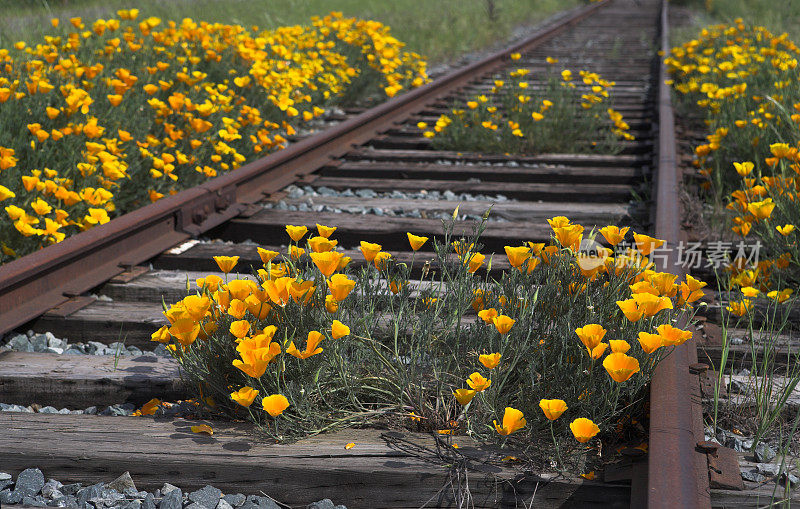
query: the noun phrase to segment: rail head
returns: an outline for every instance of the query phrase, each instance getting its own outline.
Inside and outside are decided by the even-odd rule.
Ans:
[[[697,347],[693,339],[678,347],[657,366],[651,382],[647,505],[648,509],[697,508],[710,507],[709,484],[706,456],[696,450],[696,444],[703,439],[702,421],[697,427],[697,411],[692,400],[693,384],[698,384],[697,377],[691,378],[689,369],[691,349]],[[680,239],[680,202],[679,197],[680,175],[677,164],[674,116],[666,66],[662,58],[659,64],[658,81],[658,169],[654,192],[656,200],[655,233],[658,238],[666,240],[668,245],[676,246]],[[661,50],[665,56],[670,50],[668,0],[662,0],[661,21]],[[685,273],[678,263],[675,250],[671,250],[661,269],[681,276]]]

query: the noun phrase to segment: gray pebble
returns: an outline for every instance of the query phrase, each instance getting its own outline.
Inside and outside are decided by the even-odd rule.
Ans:
[[[43,352],[48,346],[48,337],[44,334],[36,334],[30,338],[30,341],[34,351],[37,352]]]
[[[0,472],[0,481],[8,480],[12,479],[12,478],[11,474],[3,472]]]
[[[776,453],[767,443],[761,442],[755,447],[754,454],[755,458],[758,463],[769,463],[776,457]]]
[[[46,501],[39,496],[35,497],[24,496],[21,502],[23,506],[34,507],[47,507]]]
[[[25,496],[34,496],[42,489],[45,483],[45,479],[43,473],[37,468],[30,468],[22,471],[17,477],[15,485],[15,491],[22,493]]]
[[[244,504],[246,500],[246,495],[239,493],[235,494],[231,494],[225,495],[221,498],[233,507],[238,507]]]
[[[77,493],[77,499],[79,507],[85,507],[86,503],[91,499],[95,499],[99,497],[104,487],[104,483],[99,483],[80,489]]]
[[[128,349],[127,348],[124,343],[120,342],[114,342],[110,344],[107,347],[115,353],[119,351],[120,352],[124,352]]]
[[[222,494],[221,490],[209,485],[208,485],[201,489],[193,492],[188,495],[188,499],[193,502],[208,509],[215,509],[220,500]]]
[[[161,500],[158,507],[160,509],[182,509],[182,493],[179,488],[173,487],[173,489],[165,494]]]
[[[66,495],[48,502],[48,507],[55,507],[71,509],[79,509],[78,505],[77,500],[74,496],[70,495]]]
[[[93,503],[96,507],[100,507],[100,503],[106,506],[112,506],[116,502],[120,500],[124,499],[124,495],[116,490],[107,488],[103,488],[98,496],[93,498],[89,498],[88,501]]]
[[[307,506],[307,509],[348,509],[343,505],[336,505],[329,499],[325,499],[312,503]]]
[[[368,188],[363,188],[365,189],[360,189],[356,191],[355,192],[356,195],[362,198],[366,198],[368,199],[377,197],[377,193],[373,190]]]
[[[59,491],[62,485],[60,482],[50,479],[44,485],[41,489],[42,496],[46,498],[51,500],[60,498],[64,495]]]
[[[58,409],[55,408],[51,406],[45,406],[39,410],[39,413],[50,414],[55,414],[59,413]]]
[[[74,345],[72,345],[66,350],[64,352],[65,355],[86,355],[85,352],[79,349],[74,347]]]
[[[95,406],[91,406],[83,410],[83,413],[87,415],[96,415],[97,413],[97,407]]]
[[[255,495],[249,495],[243,507],[243,508],[247,508],[248,504],[252,504],[255,508],[262,509],[280,509],[273,499],[267,497]]]
[[[766,475],[775,476],[780,472],[780,465],[776,464],[760,464],[756,467],[759,472]]]
[[[2,490],[13,484],[13,482],[10,477],[6,479],[0,479],[0,490]],[[6,474],[4,475],[9,475],[7,474]]]
[[[62,348],[62,349],[67,347],[67,341],[56,337],[52,333],[48,332],[44,334],[48,337],[48,347],[55,348]]]
[[[63,354],[64,352],[63,348],[53,347],[48,347],[44,349],[45,354],[46,353]]]
[[[152,494],[148,493],[144,498],[142,502],[142,508],[140,509],[156,509],[156,505],[154,500],[154,496]]]
[[[742,471],[742,478],[749,481],[759,483],[765,481],[765,476],[759,473],[758,469],[746,469]]]
[[[28,337],[23,335],[16,335],[8,342],[7,346],[11,349],[16,351],[25,352],[33,352],[34,350],[33,346],[30,341]]]
[[[180,488],[169,483],[165,483],[160,489],[161,493],[164,495],[173,491],[178,490],[180,493]]]
[[[100,415],[109,416],[128,416],[132,414],[135,410],[135,406],[130,403],[125,403],[123,404],[118,404],[112,405],[100,412]]]
[[[224,499],[220,499],[216,507],[216,509],[233,509],[233,506],[225,500]]]
[[[13,491],[9,489],[5,489],[0,492],[0,504],[18,504],[22,501],[23,497],[22,493],[17,491]]]
[[[137,499],[136,499],[118,507],[120,507],[120,509],[142,509],[142,501]]]
[[[81,483],[74,483],[61,486],[60,489],[61,492],[66,495],[73,495],[77,493],[82,487]]]
[[[142,351],[142,350],[137,347],[130,345],[127,349],[127,350],[131,355],[136,356],[141,356],[143,352]]]
[[[131,477],[129,472],[126,471],[117,478],[109,483],[107,486],[109,489],[113,489],[123,494],[126,490],[132,490],[138,494],[138,491]]]

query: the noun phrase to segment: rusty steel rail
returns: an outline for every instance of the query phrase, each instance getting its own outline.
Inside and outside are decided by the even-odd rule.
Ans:
[[[64,313],[81,306],[80,295],[130,268],[151,258],[185,240],[209,230],[237,216],[248,206],[294,182],[304,174],[308,174],[360,144],[393,127],[401,120],[439,98],[444,97],[478,77],[498,68],[508,61],[510,54],[529,50],[592,14],[612,0],[602,1],[574,9],[523,41],[446,75],[428,84],[386,102],[344,122],[227,174],[144,207],[0,267],[0,334],[7,332],[59,306]]]
[[[658,364],[652,379],[650,394],[650,419],[647,485],[647,508],[652,509],[670,509],[678,507],[685,509],[711,507],[706,454],[697,450],[697,444],[703,440],[702,412],[699,400],[699,379],[690,374],[689,365],[697,362],[696,339],[694,338],[680,346]],[[658,173],[655,185],[655,233],[658,238],[666,240],[671,249],[665,263],[658,269],[682,276],[684,272],[678,262],[674,248],[680,240],[680,202],[679,195],[680,175],[677,164],[674,116],[669,87],[666,83],[667,71],[662,59],[659,65],[658,88]],[[668,26],[668,0],[663,0],[661,15],[661,49],[665,56],[670,49]]]

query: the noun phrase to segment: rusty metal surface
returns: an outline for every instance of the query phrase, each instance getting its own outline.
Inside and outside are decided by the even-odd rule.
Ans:
[[[647,506],[651,509],[711,507],[706,456],[696,451],[695,444],[703,439],[702,416],[699,404],[699,380],[697,376],[690,376],[689,363],[696,363],[696,344],[693,338],[677,348],[659,364],[652,378],[650,397],[651,411],[650,418],[648,491]],[[658,151],[658,173],[655,192],[656,211],[655,222],[655,233],[658,238],[666,240],[669,246],[675,246],[680,239],[679,178],[677,165],[674,120],[669,86],[665,82],[667,75],[665,65],[660,62],[658,93],[659,130]],[[661,29],[661,47],[664,52],[669,51],[668,26],[668,1],[662,1]],[[684,270],[677,264],[674,250],[658,269],[682,275]],[[698,416],[701,422],[698,429]]]
[[[369,110],[351,119],[232,172],[144,207],[0,267],[0,334],[9,331],[66,302],[70,297],[86,291],[177,244],[211,229],[238,215],[266,194],[274,193],[358,145],[395,126],[397,122],[476,78],[507,63],[511,53],[525,51],[547,40],[610,2],[606,0],[575,9],[523,41]]]
[[[705,453],[707,457],[710,483],[711,488],[743,491],[744,486],[740,468],[738,452],[734,450],[712,442],[707,442],[709,447],[698,446],[698,448]],[[709,446],[713,443],[713,447]]]

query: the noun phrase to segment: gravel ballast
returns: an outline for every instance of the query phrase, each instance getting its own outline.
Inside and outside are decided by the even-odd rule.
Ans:
[[[0,341],[0,345],[13,351],[62,354],[71,355],[101,355],[124,356],[156,356],[171,357],[164,344],[158,343],[152,351],[143,350],[133,345],[126,346],[123,342],[113,342],[109,344],[95,341],[70,343],[65,339],[60,339],[50,332],[38,333],[30,330],[25,333],[7,333],[5,340]]]
[[[185,492],[179,487],[165,482],[161,488],[150,491],[139,491],[129,473],[126,472],[109,483],[102,482],[85,487],[80,483],[65,484],[53,479],[45,480],[45,476],[39,468],[29,468],[19,473],[15,480],[10,473],[0,472],[0,504],[19,504],[31,507],[55,507],[71,509],[248,509],[279,509],[286,507],[268,496],[258,495],[226,494],[216,487],[208,485],[198,490]],[[308,505],[306,509],[346,509],[345,505],[336,505],[329,499],[323,499]]]

